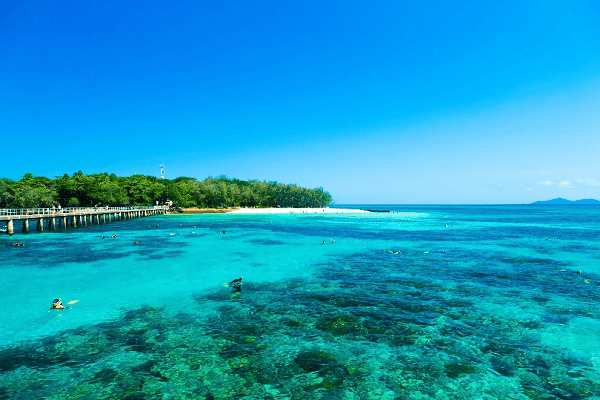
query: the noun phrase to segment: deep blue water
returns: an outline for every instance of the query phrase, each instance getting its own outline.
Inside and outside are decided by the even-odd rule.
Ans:
[[[54,232],[0,237],[0,285],[6,306],[0,326],[4,339],[0,347],[0,399],[54,398],[203,399],[600,399],[600,206],[376,206],[364,205],[355,207],[393,211],[367,214],[217,215],[160,216]],[[55,296],[63,301],[80,300],[65,311],[47,310]],[[236,295],[222,284],[243,275],[242,291]],[[25,243],[25,247],[12,246],[13,241]]]

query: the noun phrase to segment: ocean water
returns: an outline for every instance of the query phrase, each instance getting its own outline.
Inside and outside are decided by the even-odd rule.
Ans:
[[[0,236],[0,286],[4,304],[0,327],[0,399],[573,399],[600,399],[600,206],[360,206],[393,212],[361,214],[212,215],[158,216],[54,232]],[[80,300],[65,310],[48,310],[56,296],[64,302]],[[242,291],[236,295],[224,283],[243,276]],[[21,241],[25,248],[10,245]]]

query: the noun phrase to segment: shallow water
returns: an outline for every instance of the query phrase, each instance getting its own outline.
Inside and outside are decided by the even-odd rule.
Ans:
[[[0,324],[4,339],[0,349],[0,399],[141,398],[370,399],[587,399],[600,398],[600,207],[500,206],[380,206],[392,213],[305,215],[201,215],[153,217],[48,233],[0,237],[0,283],[7,308]],[[80,301],[63,311],[47,310],[54,297]],[[235,297],[222,283],[244,275],[243,291]],[[27,244],[24,248],[9,245],[15,241]]]

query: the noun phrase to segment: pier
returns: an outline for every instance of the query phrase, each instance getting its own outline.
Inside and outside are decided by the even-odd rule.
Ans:
[[[71,227],[83,226],[106,223],[118,220],[124,220],[162,214],[166,214],[169,208],[168,206],[159,206],[139,207],[134,206],[130,207],[79,207],[57,208],[9,209],[0,209],[0,222],[5,220],[7,227],[5,232],[9,235],[15,234],[15,221],[21,221],[21,233],[29,233],[34,227],[38,231],[64,229]]]

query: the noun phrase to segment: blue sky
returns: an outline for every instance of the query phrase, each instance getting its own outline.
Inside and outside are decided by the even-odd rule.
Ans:
[[[165,163],[166,177],[191,176],[201,179],[222,174],[242,179],[273,180],[329,190],[337,203],[468,204],[524,203],[557,197],[573,199],[600,197],[600,3],[596,1],[505,1],[499,2],[423,1],[331,2],[313,1],[103,1],[3,1],[0,6],[0,133],[4,177],[18,179],[26,172],[49,177],[75,172],[158,175],[158,163]]]

